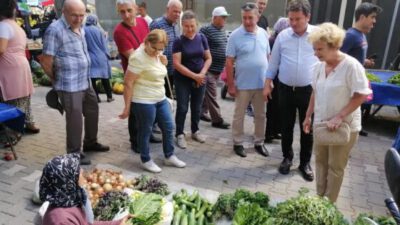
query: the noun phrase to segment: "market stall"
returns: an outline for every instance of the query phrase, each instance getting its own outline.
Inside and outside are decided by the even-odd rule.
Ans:
[[[388,83],[388,80],[395,75],[399,73],[399,71],[379,70],[368,70],[367,72],[371,73],[377,76],[381,80],[378,82],[371,81],[371,87],[373,91],[373,99],[365,104],[373,104],[379,106],[372,112],[372,116],[376,114],[384,105],[393,106],[397,106],[400,113],[400,85]]]

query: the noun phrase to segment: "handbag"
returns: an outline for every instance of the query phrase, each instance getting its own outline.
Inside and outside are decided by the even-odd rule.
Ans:
[[[314,142],[319,145],[344,145],[350,142],[350,128],[348,124],[349,123],[343,122],[340,124],[339,128],[333,131],[328,130],[327,126],[327,122],[320,122],[322,123],[318,123],[314,124],[313,132],[314,138]]]

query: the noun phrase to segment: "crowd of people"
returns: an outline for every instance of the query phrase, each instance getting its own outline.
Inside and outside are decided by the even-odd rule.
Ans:
[[[284,175],[290,172],[294,156],[293,135],[297,114],[300,128],[300,161],[299,170],[306,181],[314,181],[314,172],[310,165],[313,150],[315,155],[317,195],[326,196],[333,202],[337,200],[350,152],[357,141],[361,126],[361,106],[372,92],[365,74],[364,66],[373,66],[373,60],[366,59],[367,43],[365,36],[373,27],[382,8],[366,2],[359,5],[355,12],[355,26],[346,32],[335,24],[327,22],[317,26],[309,24],[311,16],[311,7],[308,0],[293,0],[288,3],[287,18],[280,18],[273,28],[274,33],[270,34],[268,21],[263,12],[267,6],[267,0],[257,0],[245,4],[240,8],[242,24],[227,37],[224,27],[229,14],[223,5],[213,9],[211,22],[198,29],[198,21],[193,11],[182,12],[182,2],[178,0],[168,0],[165,15],[153,20],[147,14],[145,2],[136,6],[135,0],[116,0],[116,9],[121,19],[115,28],[113,36],[119,52],[124,73],[124,103],[120,118],[128,120],[129,138],[132,150],[140,154],[143,169],[156,173],[163,171],[151,158],[149,142],[162,142],[165,165],[184,169],[186,163],[176,157],[174,139],[178,148],[187,149],[186,136],[184,130],[186,117],[190,105],[191,139],[202,144],[207,141],[199,128],[200,120],[211,122],[212,127],[223,129],[232,129],[233,151],[240,157],[247,157],[244,145],[244,118],[249,105],[254,111],[254,148],[261,156],[268,157],[269,153],[266,145],[274,139],[281,139],[283,159],[277,171]],[[65,114],[66,124],[66,150],[68,154],[52,160],[46,165],[42,179],[41,197],[53,201],[60,190],[48,188],[53,177],[60,179],[73,179],[74,183],[68,187],[74,198],[54,201],[54,209],[44,218],[58,217],[57,207],[73,207],[85,205],[85,195],[78,186],[79,164],[86,165],[91,163],[85,152],[105,152],[111,149],[97,141],[100,99],[95,82],[100,78],[106,91],[108,103],[113,101],[110,85],[110,67],[104,32],[97,27],[98,20],[95,15],[86,15],[85,6],[81,0],[65,0],[62,17],[52,23],[46,31],[43,42],[43,54],[40,58],[41,65],[51,80]],[[33,88],[29,65],[25,55],[26,36],[14,21],[16,5],[15,0],[0,0],[0,102],[18,106],[26,115],[26,130],[36,133],[40,131],[33,122],[30,104]],[[313,141],[313,124],[326,121],[328,131],[335,131],[343,122],[350,126],[350,141],[341,145],[321,145]],[[217,83],[220,75],[225,68],[227,76],[228,93],[235,98],[234,111],[232,125],[223,119],[217,97]],[[67,174],[59,175],[55,168],[67,166],[64,162],[72,162]],[[76,214],[79,220],[87,220],[81,211],[71,208],[71,213]],[[176,98],[176,111],[174,120],[171,100]],[[154,136],[161,129],[162,140]]]

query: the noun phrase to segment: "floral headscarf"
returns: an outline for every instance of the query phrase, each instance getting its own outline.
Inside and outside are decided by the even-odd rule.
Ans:
[[[41,201],[48,201],[52,207],[70,207],[81,206],[86,203],[86,196],[84,191],[78,184],[80,172],[80,154],[78,153],[65,154],[67,155],[56,156],[45,165],[42,176],[40,180],[40,189],[39,193]]]
[[[276,33],[280,33],[283,30],[289,27],[290,26],[288,18],[282,17],[280,18],[279,18],[277,22],[274,25],[274,30]]]

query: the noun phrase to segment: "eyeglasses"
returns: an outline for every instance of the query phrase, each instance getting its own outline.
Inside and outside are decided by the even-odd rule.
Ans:
[[[161,48],[159,49],[150,45],[151,48],[156,51],[163,52],[164,50],[164,48]]]
[[[249,11],[254,9],[258,9],[258,7],[255,3],[249,2],[246,3],[246,4],[241,7],[241,9],[245,11]]]

